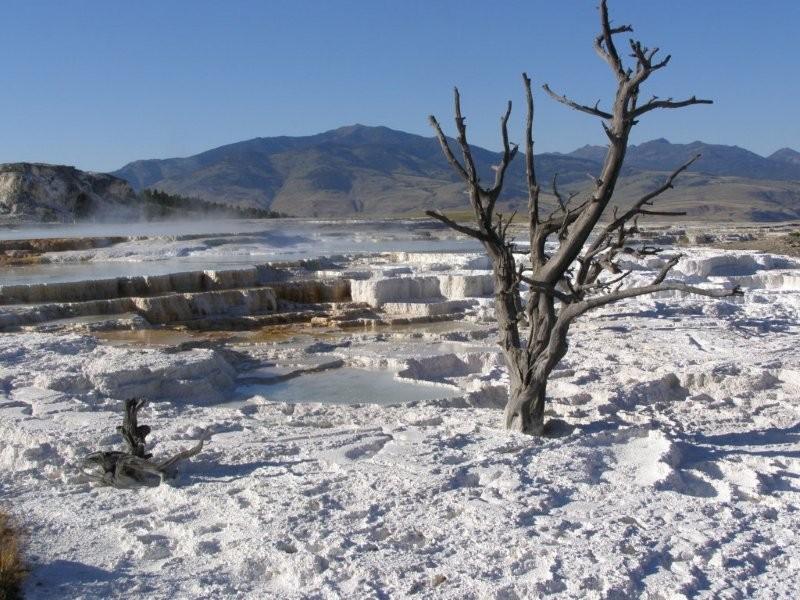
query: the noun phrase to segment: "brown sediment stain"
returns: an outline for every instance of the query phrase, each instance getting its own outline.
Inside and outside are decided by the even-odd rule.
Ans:
[[[292,324],[294,325],[274,326],[264,327],[257,330],[246,332],[240,332],[242,341],[253,343],[277,343],[289,341],[299,336],[322,340],[325,339],[333,339],[345,335],[345,332],[337,329],[314,327],[308,324]]]
[[[332,339],[346,335],[344,331],[333,329],[312,327],[306,323],[295,323],[287,325],[274,325],[251,330],[201,330],[189,329],[183,326],[146,329],[99,331],[92,334],[102,343],[113,345],[138,345],[158,347],[170,347],[193,342],[211,342],[223,344],[235,343],[240,344],[280,343],[289,341],[300,336],[312,339]]]
[[[47,258],[40,255],[27,253],[26,251],[7,251],[0,254],[0,267],[26,266],[33,265],[44,264],[50,262]]]
[[[722,249],[739,250],[754,250],[754,251],[785,255],[800,258],[800,231],[795,231],[786,235],[778,236],[765,236],[755,240],[716,243],[712,245]]]
[[[302,304],[314,304],[346,302],[351,302],[350,281],[346,279],[336,280],[305,280],[281,282],[272,282],[268,284],[274,291],[279,300]]]
[[[42,254],[52,252],[63,252],[107,247],[131,239],[126,237],[113,236],[111,237],[79,238],[40,238],[13,240],[0,240],[0,266],[23,266],[50,263],[49,259]]]
[[[112,236],[108,237],[70,238],[39,238],[12,240],[0,240],[0,252],[18,251],[36,254],[51,252],[58,252],[90,249],[107,247],[121,242],[128,241],[133,238],[119,236]]]
[[[113,330],[93,332],[94,337],[104,343],[111,345],[175,346],[183,343],[199,341],[226,341],[230,336],[225,332],[214,331],[208,332],[193,331],[182,328],[155,328],[151,329]]]

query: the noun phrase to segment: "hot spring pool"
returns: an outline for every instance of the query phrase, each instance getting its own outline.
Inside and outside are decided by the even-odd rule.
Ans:
[[[453,386],[435,385],[400,379],[388,371],[370,371],[344,367],[316,373],[308,373],[292,379],[275,383],[246,385],[240,387],[236,393],[240,400],[259,395],[276,402],[301,403],[318,402],[336,404],[355,404],[368,403],[386,405],[398,404],[408,402],[448,398],[460,395],[461,391]]]

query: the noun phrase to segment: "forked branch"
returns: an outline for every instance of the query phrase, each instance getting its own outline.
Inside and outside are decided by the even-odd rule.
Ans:
[[[597,52],[609,65],[616,74],[619,80],[626,78],[626,72],[615,45],[613,36],[625,32],[633,32],[633,28],[629,25],[625,25],[617,27],[612,27],[609,16],[606,0],[601,0],[600,8],[601,24],[601,32],[595,39],[595,48]]]

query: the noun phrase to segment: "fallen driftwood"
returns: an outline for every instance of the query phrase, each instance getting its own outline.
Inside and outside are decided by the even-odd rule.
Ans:
[[[191,457],[199,453],[205,443],[202,439],[193,447],[165,460],[157,462],[151,461],[152,453],[145,453],[146,437],[152,430],[148,425],[138,425],[137,415],[139,410],[145,403],[145,399],[127,399],[125,403],[125,413],[122,426],[117,427],[128,447],[128,451],[100,451],[89,454],[84,460],[83,473],[89,480],[105,485],[121,488],[143,483],[150,477],[158,476],[160,485],[170,473],[171,468],[180,461]]]

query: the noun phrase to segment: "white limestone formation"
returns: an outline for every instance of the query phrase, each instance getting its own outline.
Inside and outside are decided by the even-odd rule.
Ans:
[[[442,300],[459,300],[469,298],[490,296],[493,292],[493,283],[491,275],[481,272],[473,273],[442,274],[419,276],[379,277],[363,280],[352,280],[350,284],[353,302],[364,302],[378,308],[390,303],[395,305],[401,302],[438,302]]]
[[[475,303],[467,300],[444,300],[442,301],[406,302],[389,302],[383,303],[381,307],[382,311],[388,315],[400,315],[410,317],[420,317],[450,315],[463,312],[467,308]]]
[[[672,273],[704,286],[743,285],[745,297],[720,301],[688,296],[637,297],[578,320],[571,352],[556,368],[549,384],[551,434],[533,441],[499,426],[510,378],[498,350],[489,277],[461,253],[396,253],[407,262],[342,256],[316,273],[302,265],[263,279],[261,267],[98,282],[27,291],[42,303],[0,305],[0,321],[137,314],[157,322],[188,321],[192,332],[170,327],[80,335],[64,332],[70,321],[0,334],[0,491],[13,490],[12,510],[24,520],[32,562],[25,594],[31,597],[120,597],[140,588],[147,597],[254,597],[375,596],[388,597],[743,597],[756,590],[765,598],[794,598],[798,585],[798,441],[800,270],[785,258],[694,248],[674,248],[687,255]],[[93,490],[75,468],[89,452],[117,448],[121,400],[132,395],[148,398],[142,421],[152,427],[157,452],[178,451],[206,438],[208,447],[168,485],[131,492]],[[265,319],[345,311],[352,294],[359,317],[347,330],[323,315],[312,326],[272,330],[207,335],[193,327],[225,315],[265,313]],[[629,257],[626,284],[653,281],[665,259]],[[110,521],[126,535],[108,536]]]
[[[129,313],[139,314],[151,324],[161,324],[178,322],[212,316],[238,316],[264,314],[277,311],[277,296],[272,288],[264,287],[238,290],[226,290],[185,294],[168,294],[157,296],[120,298],[82,302],[59,303],[12,307],[13,310],[0,311],[0,329],[29,325],[55,320],[100,315],[119,315]]]
[[[459,299],[479,297],[487,297],[493,295],[494,289],[493,279],[491,274],[483,272],[448,274],[438,275],[441,294],[448,299]]]
[[[151,275],[91,280],[0,285],[0,304],[59,302],[79,302],[91,300],[111,299],[133,296],[152,296],[173,293],[188,293],[260,286],[286,278],[288,272],[268,265],[258,265],[238,269],[195,271],[185,271],[162,275]],[[317,282],[309,282],[307,285],[311,290],[323,285]]]
[[[393,252],[385,254],[392,262],[409,265],[426,267],[430,270],[430,266],[445,265],[447,269],[452,268],[472,270],[489,270],[491,267],[491,263],[488,257],[484,253],[471,252],[467,253],[461,252],[456,253],[452,252]],[[435,268],[431,270],[441,270]]]
[[[381,307],[384,303],[400,301],[439,300],[443,299],[440,289],[439,277],[431,276],[403,276],[399,277],[376,278],[365,280],[354,280],[350,281],[352,301],[357,302],[363,302],[377,308]]]

